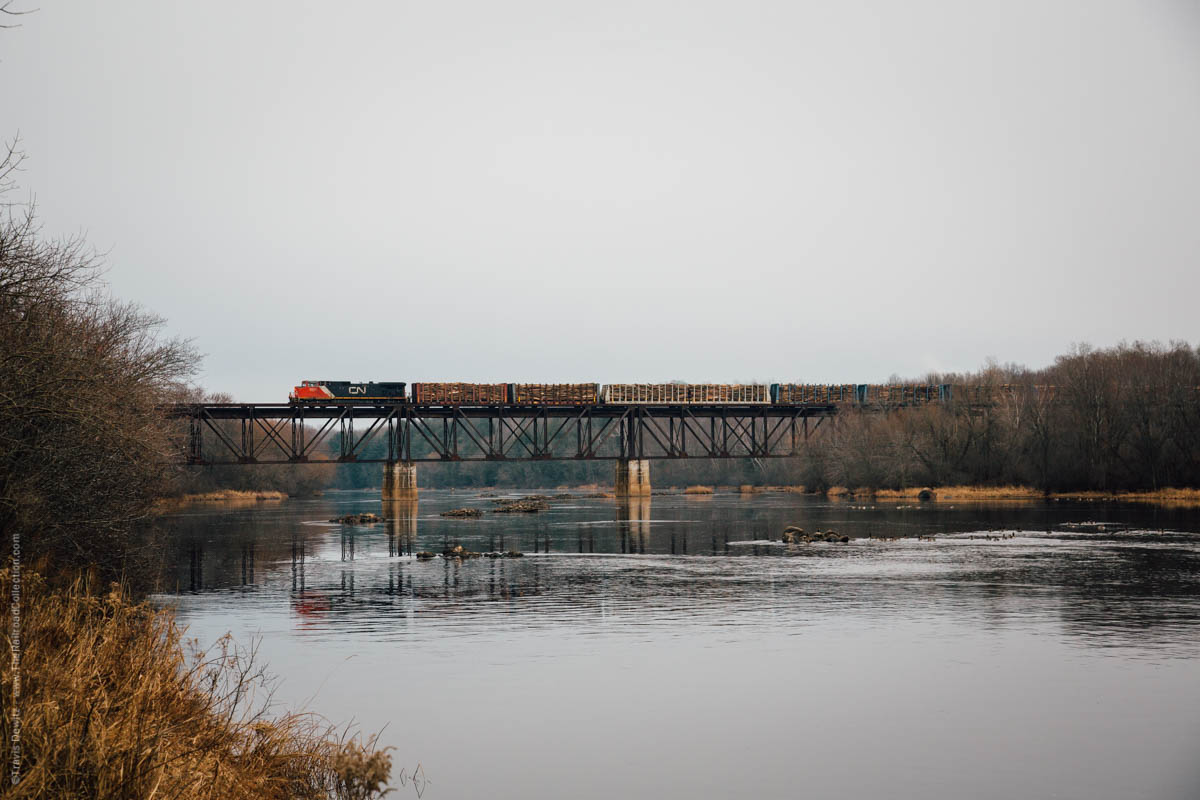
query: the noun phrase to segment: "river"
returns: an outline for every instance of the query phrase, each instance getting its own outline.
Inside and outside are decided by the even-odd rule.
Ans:
[[[349,492],[242,507],[194,506],[162,519],[170,541],[167,586],[156,601],[175,606],[188,634],[207,645],[226,632],[252,642],[278,679],[277,700],[382,733],[381,742],[394,748],[395,797],[457,798],[1047,798],[1180,800],[1200,798],[1200,511],[1071,503],[966,504],[838,501],[793,494],[662,495],[629,503],[579,496],[554,500],[549,511],[450,520],[438,514],[454,507],[493,507],[478,491],[425,491],[419,502],[381,510],[377,492]],[[413,554],[456,544],[472,550],[519,550],[522,558],[414,559]],[[779,533],[789,524],[848,535],[850,543],[782,544]],[[327,520],[361,510],[394,517],[381,525],[343,526]],[[1078,530],[1072,522],[1115,522],[1110,530]]]

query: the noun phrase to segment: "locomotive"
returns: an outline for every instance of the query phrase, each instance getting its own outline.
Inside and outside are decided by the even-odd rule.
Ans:
[[[957,397],[970,402],[985,402],[995,392],[1015,393],[1021,391],[1053,388],[1012,386],[987,387],[944,384],[909,384],[891,385],[857,384],[824,385],[814,384],[698,384],[676,383],[654,384],[533,384],[499,383],[494,384],[427,382],[413,383],[409,393],[405,382],[363,382],[314,380],[301,382],[288,397],[293,404],[311,404],[359,402],[447,406],[519,405],[525,406],[725,404],[749,405],[808,404],[831,405],[905,405],[952,401]]]
[[[358,383],[346,381],[302,381],[300,385],[295,387],[289,396],[289,400],[294,403],[365,401],[405,402],[405,397],[406,382],[372,382]]]

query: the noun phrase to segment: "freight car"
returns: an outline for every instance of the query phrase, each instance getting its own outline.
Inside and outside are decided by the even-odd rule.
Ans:
[[[519,405],[587,405],[598,404],[600,397],[600,385],[595,383],[586,384],[508,384],[508,392],[509,402]]]
[[[452,405],[481,406],[505,404],[510,403],[507,384],[441,383],[422,382],[412,384],[412,402],[421,405]]]
[[[856,395],[856,386],[851,384],[839,385],[780,384],[771,384],[771,402],[777,404],[834,404],[854,402]]]
[[[607,404],[667,405],[672,404],[711,404],[715,403],[746,404],[771,404],[770,387],[764,384],[735,384],[731,385],[670,383],[666,384],[609,384],[604,387],[601,400]]]
[[[855,402],[861,405],[907,405],[928,403],[936,400],[949,401],[952,397],[952,388],[950,384],[934,385],[912,384],[900,384],[896,385],[859,385],[856,389]]]

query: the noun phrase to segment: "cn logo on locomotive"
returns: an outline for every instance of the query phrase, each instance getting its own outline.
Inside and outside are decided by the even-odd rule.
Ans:
[[[366,386],[362,385],[350,385],[347,392],[351,395],[367,395]]]

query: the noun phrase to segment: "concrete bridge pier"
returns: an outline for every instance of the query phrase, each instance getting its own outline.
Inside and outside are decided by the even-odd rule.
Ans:
[[[415,499],[418,493],[417,482],[416,464],[411,462],[389,462],[384,465],[382,492],[382,500],[387,501],[408,500]]]
[[[615,478],[615,494],[618,498],[646,496],[651,495],[650,472],[650,462],[646,459],[621,459],[616,461]]]

